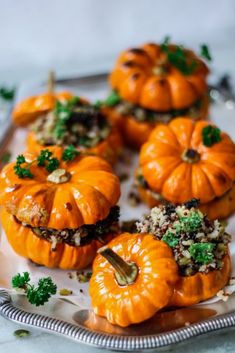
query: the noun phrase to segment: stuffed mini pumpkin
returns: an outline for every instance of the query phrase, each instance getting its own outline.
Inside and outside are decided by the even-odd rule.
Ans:
[[[27,146],[29,151],[38,152],[43,148],[57,145],[65,147],[72,146],[78,150],[90,154],[97,155],[107,160],[113,165],[117,160],[122,148],[122,142],[120,134],[117,128],[108,122],[107,118],[99,108],[78,97],[73,97],[65,102],[56,101],[54,109],[45,114],[40,116],[31,126],[31,131],[27,138]]]
[[[98,315],[106,317],[109,322],[123,327],[146,320],[168,304],[174,290],[174,285],[178,278],[178,269],[171,250],[167,245],[148,234],[135,234],[123,233],[111,241],[108,245],[101,249],[93,264],[93,273],[90,282],[90,295],[94,312]]]
[[[110,75],[110,82],[113,92],[107,100],[107,109],[111,120],[117,122],[128,145],[138,148],[145,142],[153,129],[158,123],[167,122],[174,118],[175,116],[184,115],[197,119],[207,117],[208,111],[207,85],[206,81],[209,70],[204,62],[192,51],[169,43],[169,37],[161,44],[148,43],[139,48],[135,48],[129,49],[121,53],[117,60],[113,70]],[[211,59],[207,46],[203,45],[201,54],[204,58]]]
[[[3,207],[2,214],[2,223],[9,241],[14,250],[20,255],[30,259],[35,262],[50,267],[59,267],[65,269],[78,269],[83,268],[90,264],[95,256],[97,248],[105,243],[106,238],[116,231],[119,211],[116,205],[120,195],[120,186],[118,178],[113,174],[110,165],[104,160],[94,156],[84,157],[75,153],[71,154],[71,150],[54,147],[54,150],[43,150],[38,154],[27,153],[19,156],[16,161],[5,166],[0,175],[0,203]]]
[[[144,233],[148,232],[171,247],[176,261],[179,268],[179,278],[174,286],[174,292],[167,306],[187,306],[195,304],[208,299],[216,295],[229,281],[231,273],[231,262],[228,247],[231,237],[225,231],[224,226],[217,221],[210,221],[198,208],[198,201],[195,199],[179,206],[170,205],[156,207],[152,209],[150,215],[137,223],[137,228],[140,233]]]
[[[162,202],[171,202],[177,204],[185,202],[192,198],[200,199],[200,208],[212,219],[227,217],[235,211],[235,144],[227,134],[222,132],[210,122],[204,121],[195,122],[191,120],[183,118],[176,118],[167,125],[160,125],[156,127],[150,136],[148,141],[142,146],[139,162],[140,166],[136,178],[140,193],[143,199],[152,207]]]

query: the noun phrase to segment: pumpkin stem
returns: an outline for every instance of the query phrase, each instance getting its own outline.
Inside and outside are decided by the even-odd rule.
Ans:
[[[55,170],[47,176],[47,181],[57,184],[64,183],[70,180],[71,176],[71,174],[64,169],[60,168]]]
[[[48,78],[47,86],[48,90],[48,93],[52,93],[50,94],[54,93],[55,87],[55,75],[54,71],[49,71]]]
[[[129,285],[135,282],[136,279],[138,274],[138,268],[135,263],[128,263],[124,260],[116,253],[110,248],[106,246],[104,246],[98,250],[98,253],[102,255],[113,267],[115,270],[115,277],[117,281],[120,286]]]
[[[182,160],[188,163],[197,163],[200,159],[200,155],[196,150],[192,149],[186,149],[183,153],[181,157],[182,157]]]

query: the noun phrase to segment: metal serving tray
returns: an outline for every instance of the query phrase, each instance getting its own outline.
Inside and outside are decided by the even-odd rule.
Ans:
[[[94,347],[117,351],[143,351],[161,349],[165,349],[201,335],[218,332],[223,329],[233,328],[235,324],[235,296],[231,295],[227,302],[219,301],[191,307],[157,313],[153,318],[141,324],[131,326],[124,329],[110,324],[103,318],[98,317],[90,310],[79,307],[66,300],[52,298],[50,302],[41,308],[36,308],[28,303],[24,296],[13,294],[3,288],[0,292],[0,314],[9,319],[29,327],[37,328],[50,333],[54,333]],[[224,87],[215,86],[209,90],[214,102],[212,109],[213,120],[226,131],[235,136],[234,115],[235,117],[234,98]],[[100,74],[81,78],[63,79],[56,82],[64,88],[73,89],[76,93],[92,99],[104,98],[108,91],[106,80],[107,74]],[[45,89],[45,84],[32,83],[24,85],[18,90],[17,100]],[[13,129],[8,118],[8,133],[5,138],[0,141],[0,153],[10,144],[15,144],[10,137]],[[134,209],[130,212],[133,216],[139,216]],[[232,222],[234,230],[234,216]]]

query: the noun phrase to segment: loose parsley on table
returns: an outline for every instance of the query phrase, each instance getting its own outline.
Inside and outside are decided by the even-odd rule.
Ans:
[[[51,295],[56,294],[57,288],[57,286],[55,285],[50,277],[47,277],[39,279],[38,284],[37,286],[34,285],[30,283],[30,276],[28,272],[24,272],[22,275],[19,273],[15,276],[12,279],[12,287],[18,289],[23,289],[25,292],[29,302],[34,305],[38,306],[43,305],[50,299]]]
[[[15,89],[10,89],[5,87],[1,87],[0,90],[0,97],[5,100],[8,101],[9,101],[13,100],[15,93]]]

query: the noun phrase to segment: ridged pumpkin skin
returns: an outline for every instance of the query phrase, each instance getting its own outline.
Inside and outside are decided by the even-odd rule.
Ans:
[[[21,180],[14,172],[14,162],[7,165],[2,171],[0,177],[0,204],[4,206],[9,213],[16,216],[19,221],[27,223],[35,227],[39,226],[58,229],[71,228],[78,228],[85,224],[93,224],[107,217],[112,206],[116,205],[120,195],[120,183],[118,177],[113,174],[111,166],[104,160],[98,157],[92,156],[84,157],[80,156],[68,163],[61,161],[63,149],[59,147],[55,147],[50,149],[53,151],[53,156],[58,158],[60,162],[60,168],[64,168],[71,176],[70,180],[61,184],[57,184],[47,181],[48,173],[45,168],[33,164],[30,169],[35,178],[31,179],[27,178]],[[37,155],[26,152],[25,157],[28,162],[35,160]]]
[[[185,75],[169,63],[166,63],[166,55],[162,50],[160,45],[152,43],[148,43],[139,48],[130,49],[121,53],[117,60],[113,70],[110,76],[110,84],[112,88],[118,92],[122,99],[141,106],[145,108],[162,112],[189,107],[198,100],[203,97],[207,90],[206,78],[208,73],[208,69],[204,62],[197,57],[191,50],[184,50],[187,56],[192,59],[197,63],[197,67],[193,73],[189,75]],[[166,64],[166,70],[162,73],[162,67]],[[175,46],[171,44],[170,48],[174,50]]]
[[[107,260],[100,255],[95,258],[93,265],[93,273],[90,282],[90,295],[94,312],[98,315],[106,317],[110,323],[125,327],[132,324],[141,322],[153,316],[159,310],[167,305],[173,293],[174,284],[178,278],[178,267],[173,257],[171,249],[163,242],[156,240],[150,235],[123,233],[108,244],[109,247],[128,263],[134,262],[140,270],[134,283],[124,286],[120,286],[116,280],[114,274],[114,270]]]
[[[223,195],[232,188],[235,180],[235,145],[229,136],[221,131],[221,141],[216,143],[210,147],[206,147],[203,143],[202,138],[202,129],[212,123],[205,121],[201,121],[195,122],[191,120],[183,118],[176,118],[167,125],[160,125],[156,127],[150,136],[149,140],[142,146],[140,154],[140,165],[144,178],[147,182],[151,190],[158,193],[169,202],[176,203],[182,203],[193,198],[199,198],[202,205],[210,202]],[[188,150],[192,150],[199,154],[199,160],[195,162],[190,163],[184,160],[182,156]]]
[[[235,210],[235,184],[234,184],[231,189],[222,196],[202,205],[199,205],[199,209],[205,214],[207,215],[209,219],[213,220],[220,219],[224,219],[231,215]],[[155,198],[151,195],[151,191],[148,189],[139,186],[138,189],[139,194],[142,200],[151,208],[155,207],[162,203],[162,201]]]
[[[87,266],[91,264],[96,255],[97,249],[104,245],[96,240],[92,240],[89,244],[82,246],[73,246],[63,243],[58,244],[55,251],[51,251],[51,243],[46,240],[35,235],[29,227],[25,227],[15,220],[14,216],[11,215],[3,208],[1,212],[1,222],[6,234],[8,240],[14,251],[21,256],[29,259],[38,264],[51,268],[57,268],[75,270],[85,269]],[[109,235],[106,237],[107,241],[111,239],[113,235]]]
[[[122,140],[119,131],[116,127],[112,127],[112,129],[110,133],[106,139],[102,141],[96,146],[91,148],[86,148],[85,150],[81,150],[84,152],[96,155],[107,160],[111,165],[114,165],[117,161],[120,154],[122,150]],[[38,143],[34,132],[30,132],[27,137],[26,144],[27,144],[27,148],[30,152],[39,153],[41,149],[46,148],[48,148],[48,146],[43,146]]]
[[[177,307],[193,305],[213,297],[218,293],[218,291],[225,287],[229,280],[231,273],[231,260],[229,255],[225,255],[223,259],[224,265],[221,270],[215,270],[205,274],[199,272],[192,276],[186,277],[182,277],[176,282],[173,296],[172,296],[168,306],[173,306]]]
[[[135,149],[139,149],[148,139],[150,135],[154,128],[160,124],[162,124],[158,122],[154,123],[146,122],[138,122],[133,116],[125,115],[120,114],[115,108],[106,108],[106,113],[112,123],[117,125],[121,132],[123,139],[127,145]],[[206,119],[208,116],[208,111],[209,105],[208,98],[206,95],[203,99],[202,104],[199,111],[198,116],[195,118],[184,116],[187,118],[195,120]]]
[[[57,100],[64,102],[72,98],[74,96],[69,92],[65,91],[54,94],[52,93],[44,93],[40,95],[29,97],[21,101],[15,106],[13,110],[12,115],[13,122],[17,125],[21,126],[25,126],[31,123],[36,120],[39,116],[44,114],[53,109]]]

